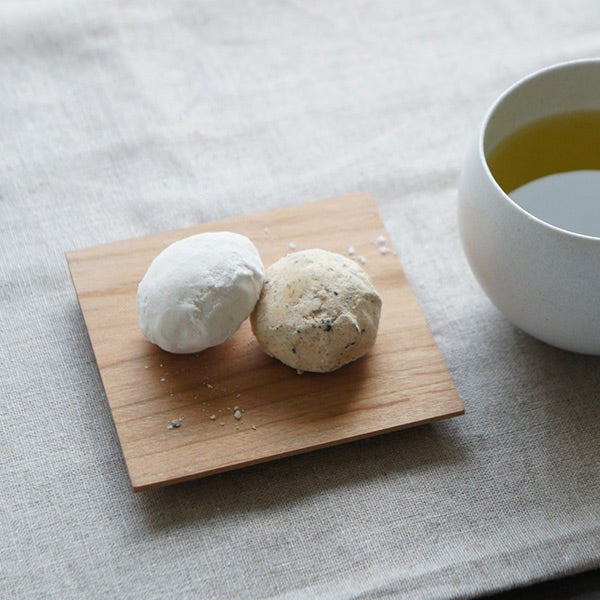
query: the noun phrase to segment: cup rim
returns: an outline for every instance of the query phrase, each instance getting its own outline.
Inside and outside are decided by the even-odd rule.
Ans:
[[[600,244],[600,235],[596,236],[580,233],[556,226],[532,214],[517,203],[501,188],[490,169],[484,149],[484,141],[490,120],[501,103],[518,89],[533,80],[549,72],[570,68],[583,64],[596,64],[600,67],[600,57],[589,57],[576,59],[550,65],[532,72],[513,83],[501,93],[488,109],[483,120],[478,139],[478,151],[486,173],[493,184],[504,200],[523,215],[543,227],[567,237],[580,239]]]

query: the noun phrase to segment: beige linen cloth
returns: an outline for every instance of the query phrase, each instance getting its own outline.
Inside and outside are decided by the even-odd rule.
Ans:
[[[566,353],[540,343],[515,329],[496,311],[475,283],[461,252],[455,216],[457,181],[466,148],[491,102],[513,81],[548,64],[600,54],[600,6],[596,0],[571,2],[443,0],[386,2],[210,1],[133,2],[6,1],[0,2],[0,465],[0,585],[2,598],[228,598],[333,599],[470,597],[600,566],[600,359]],[[134,496],[64,256],[67,250],[355,191],[372,193],[467,410],[464,417]]]

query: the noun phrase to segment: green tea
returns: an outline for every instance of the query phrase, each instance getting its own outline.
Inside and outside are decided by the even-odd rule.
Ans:
[[[509,136],[488,153],[487,162],[494,177],[504,191],[508,193],[528,182],[551,174],[570,171],[600,169],[600,110],[568,113],[557,115],[533,122]]]
[[[557,227],[582,234],[600,237],[600,109],[562,114],[536,121],[519,130],[501,142],[487,154],[487,162],[494,177],[502,189],[517,203],[533,215]]]

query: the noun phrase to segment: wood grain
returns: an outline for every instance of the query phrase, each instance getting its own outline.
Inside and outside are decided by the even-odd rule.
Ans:
[[[463,414],[463,407],[424,317],[395,253],[381,254],[375,241],[378,236],[388,237],[372,200],[367,194],[359,193],[332,199],[170,231],[67,253],[67,259],[103,382],[134,491],[140,491]],[[172,242],[201,231],[236,231],[253,239],[266,267],[290,251],[290,243],[298,250],[317,247],[347,255],[350,245],[367,260],[363,265],[382,297],[383,305],[377,344],[368,355],[332,374],[299,374],[266,355],[257,346],[247,320],[228,342],[195,355],[170,355],[145,340],[138,327],[136,308],[137,285],[154,257]],[[180,426],[169,428],[171,421],[182,418]],[[234,417],[236,406],[241,410],[241,420]]]

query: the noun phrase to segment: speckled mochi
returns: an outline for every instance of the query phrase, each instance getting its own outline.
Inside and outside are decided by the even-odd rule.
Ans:
[[[267,269],[263,288],[258,302],[250,318],[253,331],[262,349],[285,364],[300,371],[330,372],[363,356],[374,345],[378,327],[382,302],[380,297],[364,270],[351,260],[341,255],[318,249],[312,249],[286,255]]]

